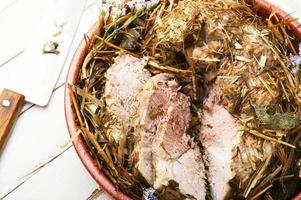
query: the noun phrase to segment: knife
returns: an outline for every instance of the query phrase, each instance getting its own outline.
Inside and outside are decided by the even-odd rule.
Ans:
[[[62,68],[64,65],[81,18],[84,8],[86,4],[86,0],[53,0],[51,6],[47,8],[46,14],[41,19],[27,43],[23,53],[5,65],[0,68],[0,92],[2,88],[0,96],[0,153],[4,145],[23,105],[25,101],[41,106],[46,106],[48,103]],[[17,12],[16,16],[20,17]]]

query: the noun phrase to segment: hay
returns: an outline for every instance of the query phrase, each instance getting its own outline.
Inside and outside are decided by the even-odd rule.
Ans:
[[[278,113],[291,113],[295,116],[300,115],[301,109],[301,89],[298,75],[293,75],[288,68],[290,64],[286,57],[291,54],[297,55],[296,40],[289,32],[285,21],[280,21],[274,11],[266,20],[254,14],[256,9],[242,0],[183,0],[181,1],[161,1],[158,6],[150,10],[131,11],[112,22],[110,15],[105,21],[103,13],[99,18],[99,27],[94,36],[87,39],[89,51],[82,65],[77,85],[73,87],[74,94],[73,99],[78,121],[78,127],[82,136],[91,155],[99,167],[116,186],[121,191],[135,199],[141,199],[145,188],[149,187],[143,179],[134,176],[134,171],[129,153],[134,142],[132,137],[128,136],[117,142],[106,135],[105,126],[109,123],[114,123],[114,119],[105,111],[105,105],[102,98],[105,82],[104,74],[111,65],[113,59],[120,50],[136,57],[148,57],[148,69],[153,75],[163,72],[171,72],[175,74],[182,87],[182,91],[193,99],[192,106],[193,122],[199,121],[204,95],[202,88],[209,82],[213,80],[217,80],[225,98],[227,110],[239,118],[244,130],[252,135],[244,134],[247,140],[254,141],[260,146],[267,143],[272,144],[274,153],[269,158],[258,165],[253,167],[254,175],[242,183],[236,182],[233,193],[237,197],[242,196],[248,199],[257,199],[264,197],[282,198],[292,195],[289,182],[284,181],[284,177],[299,173],[296,159],[292,161],[292,155],[296,154],[292,148],[301,149],[298,135],[300,128],[292,127],[282,130],[270,130],[260,124],[252,107],[250,101],[263,108],[271,115]],[[282,184],[282,192],[279,196],[270,192],[279,190],[280,180]],[[139,37],[134,39],[129,35],[133,29]],[[213,73],[214,77],[209,80],[203,74]],[[199,128],[200,124],[194,123],[191,127]],[[285,165],[289,160],[290,166]]]

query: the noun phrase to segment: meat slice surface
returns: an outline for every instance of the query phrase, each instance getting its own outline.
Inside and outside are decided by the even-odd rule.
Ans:
[[[208,163],[208,167],[209,173],[207,174],[213,199],[218,200],[227,199],[227,195],[232,191],[228,181],[236,177],[242,187],[245,185],[261,163],[269,159],[272,154],[273,145],[270,142],[256,138],[251,135],[240,131],[240,126],[237,121],[228,111],[223,105],[223,95],[217,81],[210,90],[207,98],[204,103],[203,115],[201,119],[202,126],[200,132],[200,140],[204,146],[205,152],[204,158]]]
[[[199,147],[193,142],[191,137],[186,133],[191,119],[189,98],[185,95],[179,92],[179,87],[171,74],[159,74],[149,79],[137,96],[132,113],[132,122],[134,129],[134,133],[136,140],[133,156],[136,160],[135,167],[140,174],[159,192],[161,188],[168,187],[170,181],[177,182],[180,192],[184,195],[192,196],[200,200],[205,199],[206,192],[205,185],[205,171],[201,153]]]
[[[232,151],[234,147],[238,142],[239,138],[239,131],[238,127],[234,118],[221,104],[222,99],[222,95],[218,87],[210,89],[209,95],[204,104],[203,116],[201,120],[202,125],[201,130],[200,139],[203,145],[206,150],[205,158],[208,162],[209,174],[209,180],[213,199],[222,199],[230,189],[228,183],[233,177],[231,170]]]
[[[106,109],[112,116],[114,123],[107,124],[107,132],[115,141],[119,140],[121,136],[121,132],[128,132],[130,114],[129,114],[132,103],[136,94],[142,86],[151,76],[149,72],[144,68],[147,63],[145,59],[140,59],[124,53],[120,53],[114,60],[114,64],[108,69],[105,75],[106,81],[104,93],[104,101],[107,105]]]

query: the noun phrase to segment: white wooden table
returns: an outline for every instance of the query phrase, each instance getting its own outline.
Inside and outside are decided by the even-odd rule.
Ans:
[[[67,199],[77,200],[88,199],[99,188],[97,184],[91,177],[83,166],[70,142],[64,115],[64,83],[71,59],[79,43],[85,34],[98,18],[99,10],[96,0],[88,0],[82,11],[82,17],[76,34],[66,61],[48,106],[43,108],[27,103],[18,119],[6,146],[0,157],[0,199],[10,200],[23,199],[21,200],[60,199]],[[19,29],[20,28],[30,29],[32,24],[42,15],[50,4],[57,0],[0,0],[0,37],[3,37],[1,30],[8,28],[19,31],[18,35],[22,38],[22,33],[26,32]],[[4,63],[3,56],[8,54],[9,48],[14,50],[18,47],[11,47],[9,42],[16,34],[5,35],[7,43],[0,45],[0,64]],[[10,70],[10,66],[18,56],[0,67],[1,70]],[[94,195],[93,199],[112,199],[104,192],[100,195]],[[1,24],[1,18],[10,17],[12,24]],[[28,21],[24,23],[21,19],[25,17]],[[73,0],[76,1],[86,1],[84,0]],[[11,26],[17,26],[12,29]]]
[[[11,200],[38,200],[42,199],[46,200],[61,199],[71,200],[96,199],[106,200],[111,199],[105,192],[98,192],[102,191],[83,166],[69,140],[68,132],[66,127],[63,104],[64,84],[70,61],[76,48],[83,36],[96,21],[99,14],[99,10],[96,0],[88,0],[85,7],[82,11],[82,17],[79,26],[63,69],[52,96],[50,103],[47,107],[43,108],[27,103],[18,119],[11,136],[0,158],[0,199]],[[20,43],[24,42],[22,37],[30,26],[35,23],[35,19],[41,15],[54,0],[0,0],[0,37],[8,38],[2,43],[0,43],[0,70],[10,70],[10,65],[19,58],[17,56],[9,61],[2,58],[1,55],[8,54],[10,50],[15,49],[22,51],[21,45],[19,46],[11,47],[10,42],[15,34],[7,35],[3,36],[1,30],[8,28],[14,24],[19,36]],[[293,13],[294,17],[301,16],[301,0],[271,0],[275,5],[279,5],[288,12]],[[12,23],[6,24],[1,24],[1,19],[9,17]],[[24,24],[24,17],[27,19],[26,24]],[[73,0],[76,1],[85,1],[83,0]]]

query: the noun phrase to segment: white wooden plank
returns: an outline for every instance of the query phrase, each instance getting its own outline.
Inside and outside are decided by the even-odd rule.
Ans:
[[[0,14],[2,12],[11,6],[15,3],[17,3],[18,0],[1,0],[0,3]]]
[[[1,155],[0,160],[0,197],[4,194],[14,185],[18,184],[18,179],[35,166],[60,150],[60,146],[70,139],[69,137],[65,121],[63,103],[63,95],[64,91],[62,87],[61,89],[55,92],[52,100],[47,108],[34,107],[29,111],[20,116],[10,137],[4,150]]]
[[[33,107],[19,117],[18,122],[8,143],[0,159],[0,196],[6,194],[9,190],[20,182],[18,179],[37,164],[44,160],[55,152],[59,151],[60,145],[69,139],[67,132],[63,110],[63,93],[64,89],[62,86],[54,95],[48,107],[46,108]],[[75,50],[79,42],[85,33],[97,19],[98,14],[93,7],[89,7],[85,12],[81,25],[77,34],[73,47],[73,51]],[[57,86],[64,82],[66,73],[63,73],[64,77],[59,82]],[[69,56],[69,63],[74,53],[70,53]],[[33,104],[27,104],[24,108],[29,108]],[[9,63],[13,64],[19,57]],[[18,165],[16,165],[16,157],[17,159]],[[65,69],[68,69],[67,63]],[[77,157],[73,159],[78,159]]]
[[[68,150],[62,155],[58,158],[44,167],[34,176],[12,193],[3,200],[44,200],[63,199],[82,200],[87,199],[94,190],[98,187],[96,183],[87,172],[78,158],[77,155],[72,146],[72,148]],[[112,200],[106,193],[102,193],[97,199],[102,200]]]
[[[283,0],[269,0],[269,2],[270,2],[276,6],[277,6],[283,10],[285,11],[292,16],[296,18],[300,18],[301,16],[301,1],[299,0],[290,0],[289,3],[287,1]],[[300,19],[299,20],[300,22]]]
[[[85,10],[86,9],[87,9],[96,5],[101,1],[99,0],[88,0],[87,3]]]

